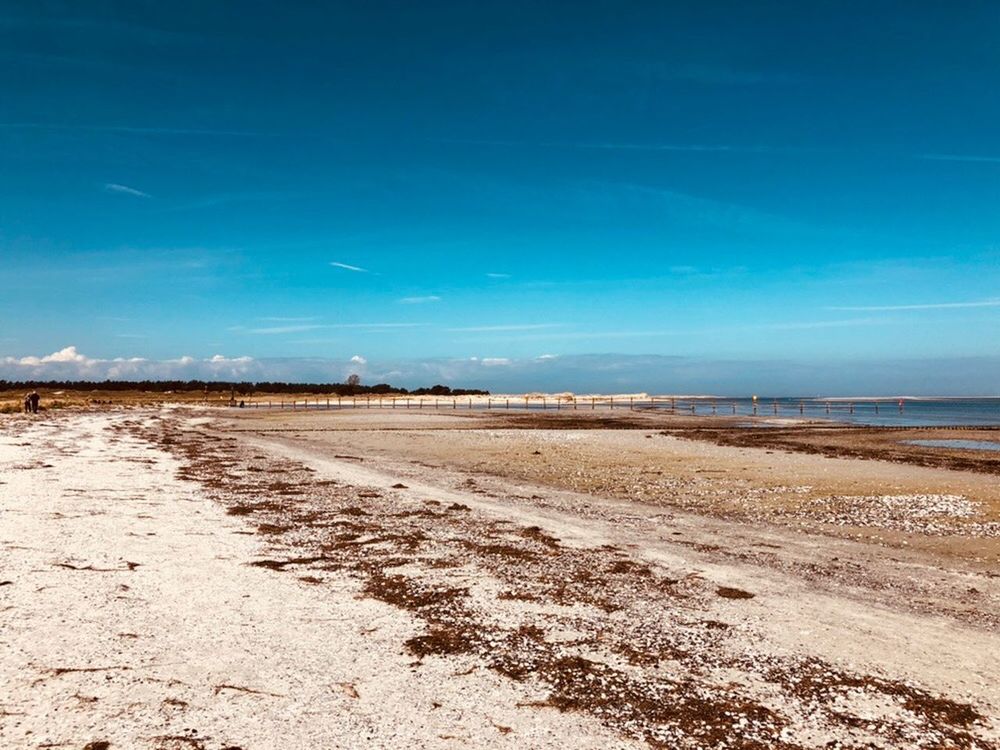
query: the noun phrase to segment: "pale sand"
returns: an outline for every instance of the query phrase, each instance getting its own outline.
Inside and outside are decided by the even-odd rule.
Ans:
[[[203,495],[196,484],[175,479],[178,461],[145,443],[107,431],[118,416],[83,416],[35,423],[12,434],[8,422],[0,441],[0,579],[0,604],[4,624],[0,650],[0,743],[4,748],[82,747],[89,742],[108,740],[114,748],[197,747],[187,737],[214,749],[225,747],[292,749],[380,747],[542,747],[624,748],[640,746],[617,737],[586,715],[523,710],[516,704],[542,699],[542,692],[483,671],[457,676],[469,660],[430,662],[417,670],[401,645],[422,629],[403,611],[358,595],[357,582],[341,579],[322,589],[245,564],[260,555],[260,542]]]
[[[5,629],[0,648],[0,738],[11,747],[75,747],[105,739],[115,747],[293,748],[302,747],[639,747],[658,738],[668,746],[715,747],[740,741],[819,748],[831,740],[888,747],[993,747],[1000,736],[1000,583],[989,550],[976,558],[976,538],[948,538],[967,554],[911,547],[896,529],[876,529],[894,548],[819,533],[813,518],[771,524],[750,513],[734,518],[732,508],[750,504],[756,512],[824,496],[955,494],[994,507],[996,482],[989,476],[715,446],[622,431],[470,430],[460,417],[344,413],[268,416],[164,411],[162,420],[140,412],[0,422],[0,577]],[[725,731],[705,734],[686,715],[660,715],[631,690],[661,696],[661,685],[707,699],[705,711],[735,700],[730,716],[707,717]],[[535,676],[510,670],[523,651],[508,635],[532,627],[530,647],[554,649],[573,691],[593,680],[609,700],[568,701],[550,659]],[[382,569],[407,586],[463,589],[466,603],[453,612],[396,602],[370,585]],[[787,679],[802,658],[822,661],[822,674],[845,674],[808,698]],[[552,592],[551,569],[564,570],[567,582],[618,560],[624,575]],[[449,626],[465,638],[436,653],[411,639]],[[328,535],[350,519],[361,521],[357,538],[331,546]],[[968,704],[983,718],[942,721],[947,706]],[[719,586],[755,594],[751,600],[716,596]],[[951,703],[927,710],[922,697],[945,696]],[[542,545],[517,530],[538,527]],[[723,478],[698,473],[721,468],[734,474]],[[317,563],[291,563],[321,550]],[[274,571],[245,563],[274,560]],[[365,514],[344,516],[345,502]],[[700,623],[721,624],[709,634]]]

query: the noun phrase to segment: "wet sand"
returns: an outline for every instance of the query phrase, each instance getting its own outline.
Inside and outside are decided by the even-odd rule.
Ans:
[[[1000,736],[1000,586],[997,545],[1000,493],[989,473],[745,446],[670,432],[685,426],[627,413],[584,424],[549,417],[343,412],[284,414],[230,410],[167,409],[6,420],[0,429],[0,584],[0,605],[10,626],[0,650],[0,738],[13,747],[191,747],[744,747],[996,747]]]

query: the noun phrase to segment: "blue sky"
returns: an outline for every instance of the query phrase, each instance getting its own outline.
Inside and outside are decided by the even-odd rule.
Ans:
[[[647,355],[699,364],[706,383],[735,394],[759,387],[749,373],[798,372],[784,387],[808,394],[824,387],[856,392],[892,386],[871,373],[918,367],[925,392],[997,393],[1000,308],[1000,8],[991,3],[389,3],[7,3],[0,12],[0,378],[65,372],[108,374],[115,359],[137,362],[138,371],[340,379],[347,370],[413,385],[438,377],[527,388],[583,387],[603,365],[631,362],[634,374],[611,385],[665,392],[698,384],[670,367],[650,367]],[[819,376],[831,367],[843,371],[836,383]]]

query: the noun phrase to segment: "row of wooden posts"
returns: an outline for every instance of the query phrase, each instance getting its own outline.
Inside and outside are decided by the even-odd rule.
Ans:
[[[385,400],[391,404],[388,408],[423,409],[427,403],[427,408],[456,410],[460,408],[471,410],[476,408],[473,399],[433,400],[433,406],[425,399],[353,397],[332,398],[297,401],[241,401],[238,405],[250,408],[287,409],[334,409],[351,408],[374,408],[383,409]],[[600,398],[540,399],[509,398],[488,398],[484,405],[481,401],[478,408],[495,409],[534,409],[576,410],[580,408],[595,410],[598,406],[616,409],[615,397]],[[618,399],[616,407],[634,409],[665,407],[669,399],[669,413],[688,412],[696,414],[699,403],[691,402],[678,404],[678,399],[654,398],[637,400],[632,397]],[[723,401],[721,413],[737,414],[737,403],[733,401]],[[753,416],[765,412],[766,408],[754,400],[751,404]],[[712,415],[720,414],[719,402],[714,401],[710,403]],[[839,408],[828,402],[824,402],[826,415]],[[779,402],[775,400],[771,405],[772,414],[779,414]],[[855,402],[849,402],[845,405],[851,415],[855,413]],[[799,415],[806,412],[806,402],[800,401],[798,405]],[[880,414],[880,403],[873,400],[874,414]],[[903,401],[897,403],[899,413],[903,413]],[[401,400],[404,406],[397,406]]]
[[[596,409],[599,405],[613,409],[617,407],[614,397],[606,399],[573,399],[569,401],[557,399],[521,399],[515,398],[489,399],[483,404],[475,405],[473,399],[454,399],[446,400],[434,399],[432,409],[472,409],[476,408],[497,409],[539,408],[544,409],[579,409],[582,402],[584,408]],[[405,404],[401,408],[412,408],[423,409],[429,401],[421,399],[414,400],[394,398],[390,399],[376,398],[338,397],[334,399],[296,400],[261,401],[239,402],[249,408],[307,409],[362,408],[377,408],[389,408],[396,409],[400,400]],[[628,409],[634,409],[636,405],[635,398],[628,398]],[[626,403],[620,398],[617,402],[618,408],[624,408]],[[386,407],[383,401],[388,401],[390,406]]]

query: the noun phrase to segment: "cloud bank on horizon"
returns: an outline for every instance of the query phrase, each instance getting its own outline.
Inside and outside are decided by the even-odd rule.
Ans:
[[[344,382],[351,373],[360,375],[364,384],[384,383],[409,388],[441,384],[457,387],[478,388],[497,393],[552,392],[605,393],[624,392],[708,394],[723,396],[768,395],[883,395],[1000,396],[1000,388],[982,389],[983,378],[1000,384],[1000,356],[902,361],[882,359],[853,363],[867,372],[863,390],[847,369],[830,367],[828,363],[761,360],[714,360],[677,356],[602,354],[580,355],[543,355],[527,358],[479,357],[384,361],[370,361],[360,353],[344,359],[318,358],[268,358],[213,356],[201,359],[189,356],[158,360],[138,358],[90,358],[71,346],[44,356],[0,357],[0,380],[16,381],[81,380],[182,380],[331,383]]]

